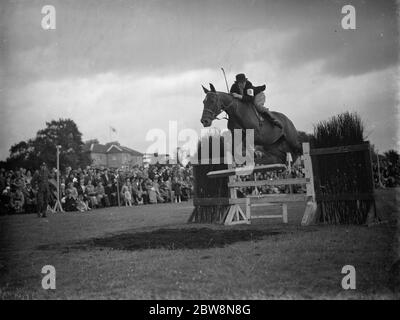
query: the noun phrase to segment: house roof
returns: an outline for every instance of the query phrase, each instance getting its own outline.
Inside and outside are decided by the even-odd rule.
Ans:
[[[109,143],[105,145],[96,143],[92,143],[90,144],[86,144],[83,146],[83,150],[88,152],[95,153],[101,153],[105,154],[110,153],[128,153],[134,156],[142,156],[143,154],[137,151],[124,146],[122,146],[117,143],[113,143],[111,144]]]
[[[122,149],[131,154],[135,156],[143,156],[143,154],[133,149],[127,148],[129,147],[120,146]]]
[[[95,143],[85,143],[83,146],[83,151],[86,152],[102,153],[106,151],[103,145]]]

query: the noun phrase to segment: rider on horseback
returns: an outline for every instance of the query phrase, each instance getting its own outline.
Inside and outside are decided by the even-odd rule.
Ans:
[[[266,88],[265,85],[254,87],[250,81],[246,78],[245,74],[241,73],[236,75],[236,79],[235,83],[231,86],[230,93],[236,98],[240,100],[245,103],[250,102],[254,104],[257,110],[260,114],[265,115],[268,120],[274,125],[283,128],[282,124],[276,119],[272,115],[268,108],[264,107],[265,97],[263,92]]]

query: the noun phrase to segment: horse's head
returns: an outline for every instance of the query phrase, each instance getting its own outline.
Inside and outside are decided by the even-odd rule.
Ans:
[[[211,126],[213,120],[223,111],[220,104],[218,94],[215,89],[215,88],[211,83],[210,85],[210,90],[207,89],[203,86],[202,86],[204,91],[206,95],[204,100],[203,101],[204,108],[203,111],[201,119],[201,122],[205,128]]]

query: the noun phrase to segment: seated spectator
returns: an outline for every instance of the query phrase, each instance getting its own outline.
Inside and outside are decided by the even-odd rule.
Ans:
[[[87,195],[89,198],[90,202],[90,206],[92,209],[96,208],[98,204],[97,199],[95,188],[93,185],[91,180],[89,180],[87,185],[86,187],[86,191]]]
[[[89,205],[89,200],[90,200],[87,194],[87,189],[85,185],[84,184],[84,179],[82,176],[79,181],[79,183],[77,187],[78,195],[78,207],[77,205],[78,210],[82,212],[86,211],[90,211],[91,209]]]
[[[102,205],[102,207],[108,207],[109,205],[109,201],[102,183],[101,180],[99,180],[95,189],[97,200],[98,205]]]
[[[163,197],[161,195],[160,188],[159,190],[160,185],[159,184],[159,180],[160,178],[156,175],[155,174],[155,179],[153,183],[153,187],[156,194],[156,202],[159,203],[163,203],[164,201]]]
[[[161,181],[161,178],[159,181],[159,188],[160,196],[163,198],[164,202],[171,202],[171,189],[168,185],[166,181]]]
[[[24,213],[24,209],[25,199],[24,195],[22,191],[22,187],[18,186],[15,191],[15,192],[12,193],[11,196],[10,202],[12,210],[16,213]]]
[[[26,213],[36,213],[37,211],[37,204],[36,193],[34,189],[32,187],[30,183],[29,182],[26,186],[25,195],[25,209]]]
[[[65,183],[67,187],[68,187],[70,183],[75,183],[76,181],[75,176],[73,171],[71,171],[65,180]]]
[[[89,207],[88,202],[84,200],[84,196],[82,194],[78,194],[78,198],[76,202],[76,206],[78,211],[83,212],[91,210]]]
[[[77,211],[77,205],[78,193],[77,189],[73,186],[73,182],[71,182],[68,184],[68,188],[66,189],[65,206],[65,211]]]

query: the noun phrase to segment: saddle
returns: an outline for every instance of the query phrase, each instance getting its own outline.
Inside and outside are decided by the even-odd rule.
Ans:
[[[254,104],[250,104],[253,109],[259,121],[259,126],[260,128],[265,127],[265,129],[268,133],[268,135],[263,137],[264,141],[268,144],[272,144],[274,143],[280,138],[284,135],[284,130],[275,124],[274,125],[273,120],[269,114],[263,113],[258,112]]]

